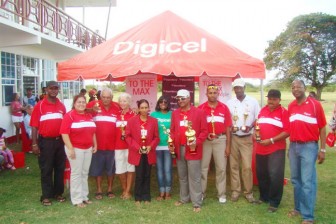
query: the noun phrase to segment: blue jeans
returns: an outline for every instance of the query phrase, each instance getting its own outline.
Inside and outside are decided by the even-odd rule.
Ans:
[[[318,152],[318,143],[310,142],[306,144],[302,144],[290,142],[289,156],[291,175],[291,181],[293,185],[294,189],[294,197],[295,209],[301,213],[303,220],[314,220],[314,209],[316,201],[317,184],[316,167],[316,163]]]
[[[156,156],[157,160],[156,164],[157,170],[157,176],[160,193],[170,193],[172,184],[172,159],[169,150],[156,150]]]

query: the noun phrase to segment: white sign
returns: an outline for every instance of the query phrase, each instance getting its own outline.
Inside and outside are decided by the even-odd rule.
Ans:
[[[155,108],[157,100],[157,77],[156,75],[144,74],[138,74],[140,75],[136,75],[129,77],[127,77],[125,81],[126,83],[126,92],[130,94],[132,97],[132,103],[131,108],[138,108],[136,103],[138,100],[145,99],[149,102],[150,112],[156,111],[155,110]]]
[[[219,87],[219,95],[218,100],[223,103],[225,103],[231,98],[232,88],[232,78],[214,77],[210,77],[206,75],[204,75],[199,78],[199,104],[201,104],[207,101],[206,90],[207,92],[207,87],[209,84],[213,84]]]

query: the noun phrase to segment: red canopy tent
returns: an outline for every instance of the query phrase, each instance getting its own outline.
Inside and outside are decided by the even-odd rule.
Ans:
[[[226,43],[213,35],[183,19],[170,11],[167,11],[144,22],[137,26],[95,47],[68,60],[58,64],[58,81],[72,80],[76,80],[81,77],[84,79],[109,79],[123,80],[124,77],[143,73],[148,73],[160,75],[168,75],[173,74],[179,77],[194,76],[198,77],[204,74],[209,76],[228,77],[234,77],[238,72],[245,78],[257,78],[261,79],[265,78],[265,66],[262,60],[254,58],[234,47]]]

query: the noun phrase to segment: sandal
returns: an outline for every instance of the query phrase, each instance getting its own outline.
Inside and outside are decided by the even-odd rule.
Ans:
[[[197,206],[194,206],[193,210],[196,214],[197,213],[201,212],[201,207]]]
[[[156,198],[157,201],[161,201],[165,199],[165,195],[166,194],[162,193]]]
[[[180,201],[176,201],[175,204],[175,206],[180,206],[184,204],[185,204],[185,203],[179,200]]]
[[[55,198],[58,202],[63,203],[61,202],[65,202],[66,198],[61,195],[57,195],[56,197],[55,195]]]
[[[131,198],[132,196],[129,194],[125,194],[120,197],[124,200],[127,200]]]
[[[166,193],[165,196],[165,200],[170,200],[171,198],[171,194],[170,193]]]
[[[100,192],[96,192],[95,195],[95,199],[100,200],[104,199],[103,198],[103,194]]]
[[[115,194],[112,192],[107,192],[107,195],[110,199],[115,198]]]
[[[82,203],[78,203],[80,204],[76,204],[75,206],[81,208],[85,208],[86,206],[86,204]]]
[[[296,210],[292,210],[288,212],[287,216],[290,218],[295,217],[300,215],[300,212]]]
[[[90,200],[85,200],[84,199],[83,204],[89,205],[87,204],[91,204],[94,203]]]
[[[52,204],[52,203],[49,199],[45,198],[46,199],[41,200],[41,204],[45,206],[51,206]]]

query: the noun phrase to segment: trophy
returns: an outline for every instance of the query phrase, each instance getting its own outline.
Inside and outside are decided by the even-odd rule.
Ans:
[[[239,119],[237,113],[236,106],[234,112],[234,113],[232,118],[234,122],[233,128],[233,132],[237,132],[239,129],[236,123],[238,120]]]
[[[190,121],[188,121],[188,125],[187,130],[185,133],[185,134],[187,138],[187,145],[191,145],[195,143],[196,142],[196,138],[195,134],[196,134],[195,130],[192,129],[192,122]],[[190,149],[190,152],[191,154],[195,154],[196,153],[196,149]]]
[[[96,101],[95,105],[97,108],[98,106],[98,108],[97,112],[100,113],[101,113],[101,109],[99,105],[97,96],[95,93],[94,97],[95,103]]]
[[[244,122],[242,127],[241,128],[242,131],[246,131],[247,127],[246,126],[246,121],[248,116],[248,112],[244,112],[243,117],[244,115]]]
[[[141,131],[141,146],[139,150],[139,154],[146,154],[147,152],[146,139],[147,131],[143,129]]]
[[[174,147],[172,137],[171,139],[170,133],[170,129],[167,129],[162,123],[161,126],[163,127],[164,135],[165,133],[168,137],[168,141],[167,139],[168,145],[169,148],[173,148]],[[171,156],[172,158],[176,158],[176,155],[174,150],[170,150]]]
[[[211,110],[211,119],[212,133],[210,133],[210,138],[213,139],[217,137],[215,131],[215,123],[214,114],[214,110]]]
[[[124,142],[125,138],[125,128],[126,126],[124,120],[124,115],[121,115],[122,123],[120,124],[121,134],[121,140],[123,140]]]
[[[260,128],[258,118],[255,122],[255,137],[257,142],[260,142],[261,141],[260,132]]]

